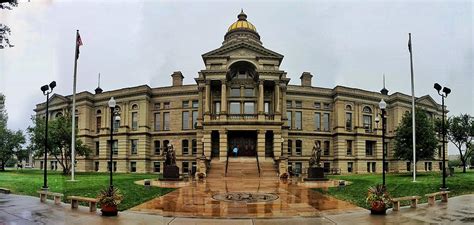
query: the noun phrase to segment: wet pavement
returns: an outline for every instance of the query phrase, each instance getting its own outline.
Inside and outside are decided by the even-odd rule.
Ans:
[[[129,211],[120,212],[118,217],[109,218],[100,216],[100,211],[89,213],[87,207],[81,207],[77,210],[71,210],[69,204],[54,205],[52,201],[48,201],[46,204],[40,203],[39,198],[27,196],[0,194],[0,225],[27,225],[34,224],[57,225],[67,224],[77,225],[81,224],[94,225],[110,225],[115,224],[122,225],[167,224],[171,225],[192,224],[196,224],[203,225],[207,224],[222,225],[238,224],[247,225],[283,225],[296,224],[300,225],[319,224],[340,224],[344,225],[365,224],[373,225],[386,224],[404,224],[408,225],[427,224],[474,224],[474,194],[450,198],[448,203],[442,203],[438,201],[435,205],[430,207],[426,204],[420,204],[418,208],[414,209],[407,207],[402,207],[400,211],[396,212],[388,210],[386,216],[376,216],[370,215],[369,211],[364,209],[360,209],[336,212],[325,211],[314,217],[298,217],[271,219],[213,219],[170,217],[164,217],[159,215],[153,214],[140,213]]]

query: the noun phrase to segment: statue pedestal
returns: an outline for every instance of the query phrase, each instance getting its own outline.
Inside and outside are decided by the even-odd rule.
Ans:
[[[324,177],[324,168],[320,167],[311,167],[309,168],[308,169],[308,177],[303,179],[305,180],[303,181],[328,181],[329,179]]]
[[[165,165],[164,168],[163,174],[163,178],[158,179],[161,181],[179,181],[183,180],[179,175],[179,167],[175,165]]]

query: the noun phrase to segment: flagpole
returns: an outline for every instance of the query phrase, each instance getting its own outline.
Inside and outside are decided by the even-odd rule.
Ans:
[[[408,44],[410,55],[410,60],[411,78],[411,82],[412,102],[412,136],[413,156],[413,182],[416,182],[416,139],[415,114],[416,116],[415,107],[415,101],[414,84],[414,80],[413,63],[412,54],[411,33],[409,33],[409,40]]]
[[[77,30],[76,33],[75,46],[76,46],[75,50],[74,61],[74,65],[73,86],[73,94],[72,101],[73,99],[72,108],[72,125],[71,152],[71,167],[72,165],[71,181],[75,181],[75,143],[76,113],[75,115],[76,101],[75,97],[76,95],[76,85],[77,69],[78,49],[79,47],[77,42],[79,35],[79,30]]]

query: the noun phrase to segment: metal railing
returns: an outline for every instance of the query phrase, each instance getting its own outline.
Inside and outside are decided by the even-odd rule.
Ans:
[[[260,169],[258,155],[256,152],[255,156],[256,154],[257,167],[259,176],[260,178],[260,172],[261,174]]]
[[[229,114],[228,116],[228,120],[256,120],[258,118],[257,115],[258,114]]]

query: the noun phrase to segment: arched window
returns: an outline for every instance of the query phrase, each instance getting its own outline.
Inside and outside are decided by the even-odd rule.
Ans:
[[[256,69],[254,65],[252,63],[244,61],[234,62],[230,67],[230,69],[228,74],[228,78],[230,78],[230,80],[237,79],[252,79],[257,80],[257,74],[255,70]]]
[[[138,110],[138,105],[137,104],[133,104],[131,109],[134,110]]]
[[[99,108],[96,112],[97,115],[100,115],[101,114],[101,110]]]
[[[366,106],[363,108],[363,112],[366,113],[372,113],[372,109],[370,107]]]
[[[64,115],[60,112],[56,113],[55,117],[58,118],[58,117],[62,117]]]
[[[182,140],[182,155],[188,155],[189,153],[189,141],[185,139],[186,140]]]
[[[195,155],[197,154],[197,141],[198,140],[194,139],[192,141],[192,154]]]
[[[296,147],[295,149],[296,155],[301,155],[302,153],[302,140],[296,140]]]
[[[366,106],[363,109],[363,114],[364,112],[363,119],[363,126],[365,130],[367,133],[371,133],[372,131],[372,109],[370,107]]]
[[[345,110],[348,111],[352,111],[352,106],[350,105],[346,105]]]

